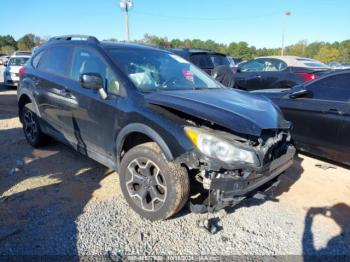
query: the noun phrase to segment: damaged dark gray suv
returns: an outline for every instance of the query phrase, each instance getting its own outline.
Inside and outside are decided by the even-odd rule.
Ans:
[[[95,37],[75,36],[54,37],[37,50],[22,72],[18,95],[19,114],[27,141],[34,147],[44,146],[51,137],[72,146],[78,151],[113,169],[117,170],[120,176],[120,185],[126,200],[137,213],[151,220],[166,219],[178,212],[191,198],[191,209],[200,212],[205,208],[212,211],[237,203],[263,186],[272,184],[292,163],[295,152],[289,133],[290,123],[284,119],[277,107],[264,97],[237,90],[224,88],[195,66],[178,56],[163,50],[135,44],[99,42]]]

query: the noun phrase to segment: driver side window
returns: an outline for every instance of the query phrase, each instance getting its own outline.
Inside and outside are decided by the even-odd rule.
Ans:
[[[110,93],[114,94],[119,95],[120,91],[120,86],[118,81],[114,74],[106,62],[100,57],[98,53],[92,50],[84,48],[76,48],[74,53],[72,67],[70,76],[74,81],[79,81],[80,75],[84,73],[96,73],[100,75],[104,82],[104,86],[106,90]]]

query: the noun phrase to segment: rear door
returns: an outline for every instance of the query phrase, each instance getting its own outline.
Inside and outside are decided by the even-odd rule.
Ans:
[[[286,88],[291,88],[294,84],[290,83],[291,73],[286,63],[283,61],[279,59],[271,58],[267,58],[265,59],[258,59],[256,60],[261,60],[264,65],[264,66],[261,72],[258,72],[256,77],[260,77],[261,81],[260,84],[259,89]]]
[[[261,89],[262,80],[261,79],[261,72],[262,72],[265,65],[263,61],[259,59],[256,59],[240,64],[237,70],[235,81],[236,85],[237,88],[245,90],[254,90]]]
[[[72,138],[69,128],[69,123],[71,118],[71,114],[69,110],[69,106],[70,100],[67,96],[67,87],[69,84],[69,79],[67,78],[70,67],[72,48],[68,46],[55,46],[45,50],[38,54],[33,59],[33,65],[36,69],[31,77],[35,86],[34,94],[42,119],[48,124],[49,130],[62,138],[67,139],[71,142]]]

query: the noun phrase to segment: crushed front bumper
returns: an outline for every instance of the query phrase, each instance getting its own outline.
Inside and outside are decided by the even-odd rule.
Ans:
[[[191,209],[194,212],[199,213],[207,211],[215,211],[222,208],[235,205],[245,198],[253,195],[261,191],[265,191],[272,186],[276,186],[279,181],[279,176],[283,173],[293,164],[293,160],[296,150],[293,145],[289,145],[285,154],[265,165],[259,168],[252,168],[250,167],[246,170],[239,168],[240,175],[233,175],[237,174],[237,170],[222,170],[218,172],[214,172],[210,178],[205,179],[204,183],[206,186],[207,192],[210,192],[208,197],[201,203],[190,203]]]

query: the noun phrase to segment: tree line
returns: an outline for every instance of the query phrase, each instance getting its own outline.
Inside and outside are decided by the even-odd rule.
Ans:
[[[218,43],[212,40],[188,39],[183,40],[177,39],[168,40],[168,37],[160,37],[146,34],[140,42],[142,42],[166,48],[197,48],[208,49],[223,53],[235,57],[239,57],[244,60],[248,60],[258,56],[281,55],[281,48],[257,48],[248,44],[249,43],[243,41],[237,42],[232,42],[229,44]],[[309,43],[305,40],[300,41],[297,43],[286,47],[284,53],[286,55],[291,55],[307,57],[316,59],[322,62],[327,63],[334,61],[350,62],[350,39],[340,42],[335,42],[331,43],[327,42],[315,42]]]
[[[5,35],[1,36],[0,34],[0,53],[9,55],[13,53],[13,52],[17,50],[26,51],[31,51],[34,47],[39,45],[42,43],[43,39],[33,34],[27,34],[20,38],[16,41],[13,36],[9,35]]]
[[[165,48],[199,48],[212,50],[226,54],[235,57],[239,57],[245,60],[260,56],[277,55],[281,55],[281,48],[257,48],[243,41],[237,42],[232,42],[229,44],[218,43],[213,40],[208,40],[204,41],[200,39],[172,39],[170,40],[166,37],[160,37],[148,34],[145,34],[143,38],[134,42],[153,45]],[[322,62],[327,63],[333,61],[337,61],[350,62],[350,39],[340,42],[335,42],[331,43],[327,42],[315,42],[309,43],[305,40],[300,41],[296,44],[290,45],[285,48],[285,55],[291,55],[302,56],[316,59]],[[0,36],[0,53],[5,54],[10,54],[17,50],[31,50],[47,40],[33,34],[27,34],[16,41],[11,35]],[[118,41],[114,38],[111,38],[110,41]]]

